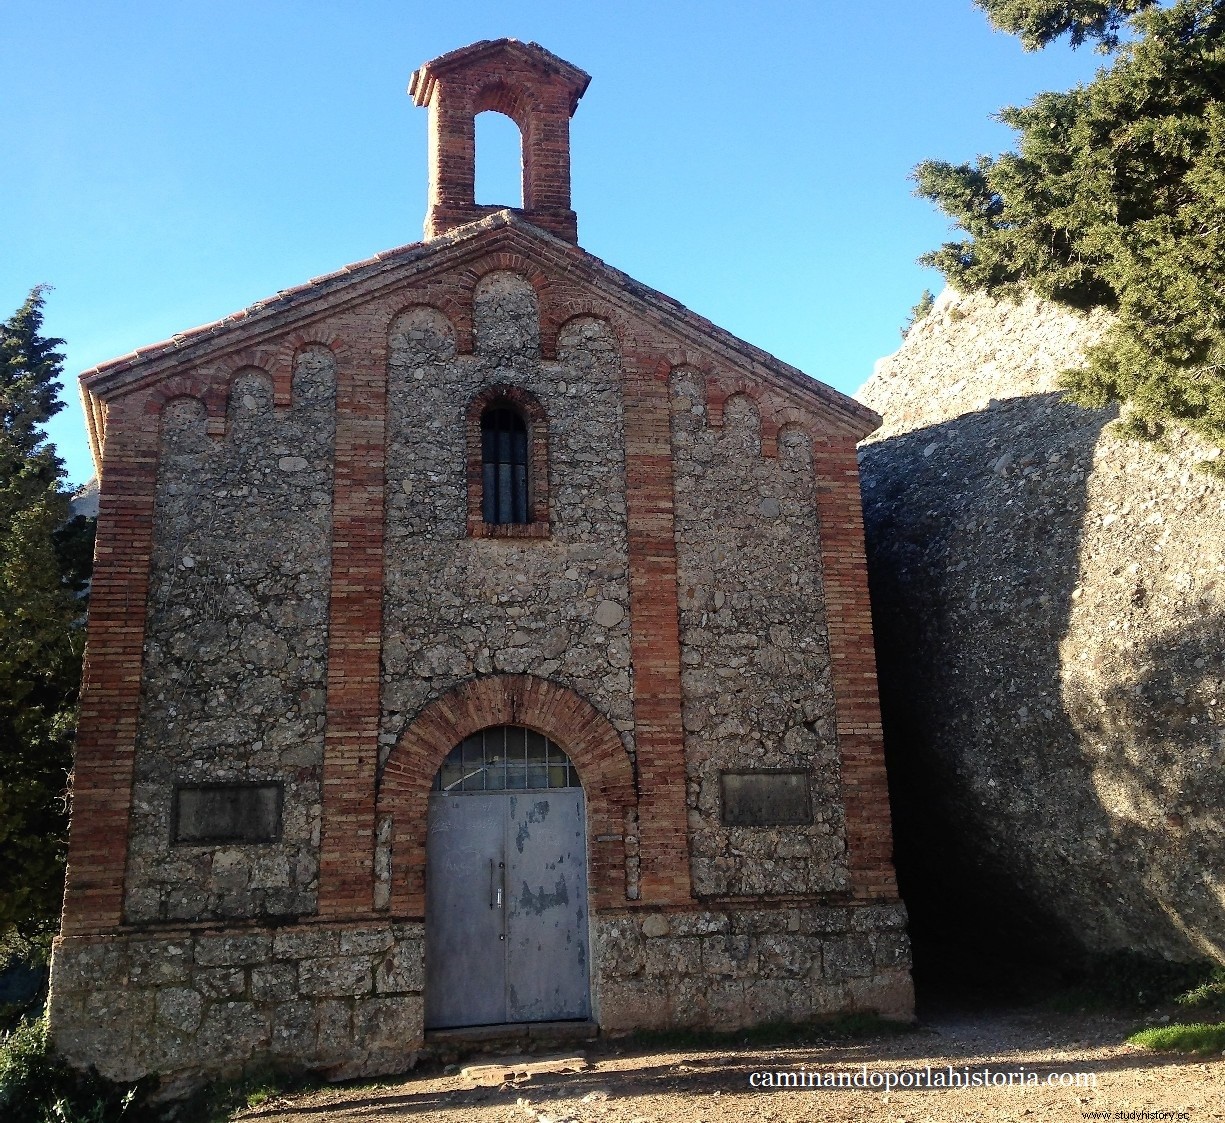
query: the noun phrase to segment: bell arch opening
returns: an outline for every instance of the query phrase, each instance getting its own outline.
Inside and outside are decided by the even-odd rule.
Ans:
[[[474,122],[474,200],[477,205],[491,205],[522,209],[524,205],[524,138],[519,124],[506,113],[491,109],[476,114]]]

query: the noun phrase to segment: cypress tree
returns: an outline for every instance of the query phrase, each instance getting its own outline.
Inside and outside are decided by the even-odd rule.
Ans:
[[[1002,110],[999,118],[1018,131],[1017,151],[971,163],[924,162],[914,171],[917,193],[936,202],[967,234],[920,259],[941,269],[955,287],[1015,296],[1026,290],[1074,308],[1106,307],[1116,314],[1114,324],[1077,369],[1064,372],[1064,386],[1085,406],[1125,403],[1123,426],[1132,435],[1156,439],[1172,421],[1225,448],[1225,305],[1219,294],[1225,275],[1225,0],[1178,0],[1162,8],[1150,0],[976,0],[997,26],[1019,35],[1031,50],[1067,34],[1075,45],[1092,39],[1110,60],[1090,82],[1064,93],[1043,93],[1027,106]]]
[[[63,341],[41,335],[45,288],[39,286],[0,328],[0,858],[0,945],[47,934],[57,927],[62,895],[67,816],[66,800],[84,640],[84,591],[87,586],[92,520],[71,519],[63,465],[45,432],[45,423],[64,407],[59,397]]]

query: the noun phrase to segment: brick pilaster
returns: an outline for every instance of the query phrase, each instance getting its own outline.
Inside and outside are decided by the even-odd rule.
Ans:
[[[868,585],[858,467],[853,439],[835,436],[814,442],[814,469],[820,525],[820,548],[841,769],[848,861],[854,896],[861,898],[894,897],[898,893],[892,861],[892,839]]]
[[[374,804],[380,707],[380,666],[383,577],[386,393],[386,355],[381,332],[366,330],[353,333],[354,343],[349,354],[341,359],[338,372],[325,751],[323,773],[323,809],[318,912],[323,917],[348,917],[371,913],[373,900]]]
[[[65,935],[107,932],[122,924],[125,866],[141,682],[158,454],[158,418],[146,413],[144,396],[131,396],[109,404],[86,651],[75,752],[71,825],[62,930]]]
[[[686,902],[691,898],[685,780],[676,548],[674,524],[673,472],[667,366],[627,355],[625,400],[626,486],[630,580],[631,651],[634,673],[634,715],[639,784],[640,893],[643,903],[672,904]]]

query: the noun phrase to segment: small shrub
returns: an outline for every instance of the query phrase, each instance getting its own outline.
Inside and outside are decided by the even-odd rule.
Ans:
[[[1155,1050],[1188,1053],[1201,1053],[1220,1052],[1225,1050],[1225,1023],[1212,1024],[1195,1023],[1172,1025],[1148,1028],[1131,1035],[1128,1039],[1129,1043]]]
[[[1176,1001],[1182,1006],[1216,1009],[1225,1014],[1225,968],[1215,967],[1207,978],[1191,989],[1177,996]]]
[[[906,322],[901,329],[901,334],[904,339],[915,325],[929,314],[935,302],[935,298],[930,290],[925,289],[916,305],[911,309]]]
[[[51,1052],[45,1017],[22,1020],[11,1032],[0,1035],[0,1118],[9,1123],[133,1123],[152,1117],[143,1106],[139,1086],[117,1086],[92,1074],[79,1074]]]
[[[1202,962],[1184,963],[1155,959],[1135,952],[1115,952],[1095,959],[1081,978],[1079,990],[1083,991],[1090,1005],[1099,1004],[1127,1007],[1141,1006],[1148,1007],[1174,1001],[1210,979],[1215,965]]]

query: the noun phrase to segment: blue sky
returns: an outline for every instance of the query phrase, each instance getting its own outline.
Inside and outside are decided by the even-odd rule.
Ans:
[[[875,359],[897,348],[899,326],[925,286],[938,290],[942,279],[914,259],[949,236],[948,220],[912,195],[907,173],[923,157],[963,160],[1009,147],[1012,134],[990,118],[999,107],[1091,78],[1100,57],[1059,47],[1027,56],[1012,38],[994,32],[969,0],[757,2],[433,2],[369,0],[176,0],[0,2],[0,111],[6,124],[0,192],[0,316],[9,315],[35,283],[50,283],[45,330],[67,340],[68,406],[50,429],[75,482],[92,474],[75,387],[77,372],[369,255],[419,239],[426,204],[426,115],[404,93],[411,72],[424,61],[474,40],[504,36],[535,40],[594,76],[572,123],[574,200],[583,247],[778,357],[849,393],[868,377]],[[508,136],[481,126],[477,176],[481,202],[517,202]]]

